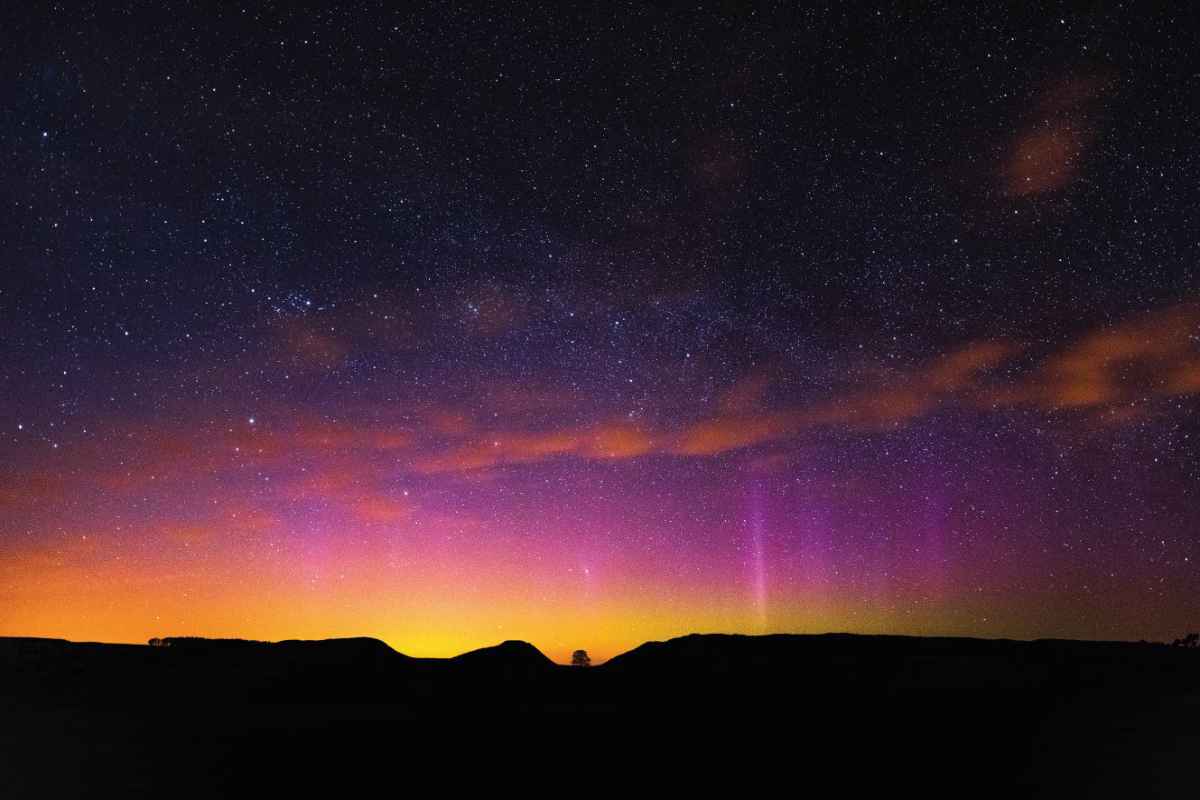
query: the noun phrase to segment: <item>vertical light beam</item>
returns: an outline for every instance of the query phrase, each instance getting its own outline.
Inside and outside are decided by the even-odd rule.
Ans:
[[[768,618],[768,597],[765,546],[764,491],[760,482],[755,481],[750,490],[748,527],[750,562],[750,586],[757,627],[761,630],[766,630]]]

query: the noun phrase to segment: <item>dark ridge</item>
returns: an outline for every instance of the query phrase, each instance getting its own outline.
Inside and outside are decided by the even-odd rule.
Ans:
[[[365,752],[382,763],[397,753],[397,736],[410,746],[436,725],[462,732],[464,722],[490,720],[510,729],[518,719],[551,719],[566,732],[601,726],[618,742],[632,735],[697,735],[701,732],[787,730],[786,743],[814,764],[854,755],[843,767],[854,770],[871,758],[900,766],[925,762],[931,754],[1017,796],[1031,796],[1030,786],[1063,796],[1149,796],[1136,785],[1112,783],[1095,765],[1125,762],[1128,774],[1172,775],[1190,781],[1195,699],[1200,693],[1200,648],[1141,643],[1049,640],[1020,641],[908,636],[695,634],[641,645],[594,668],[557,666],[528,642],[508,641],[447,659],[410,658],[371,638],[269,642],[168,637],[165,645],[112,645],[32,638],[0,638],[0,743],[9,763],[42,764],[35,778],[64,774],[59,762],[85,763],[79,795],[96,768],[122,769],[120,756],[136,759],[148,785],[176,788],[181,773],[221,796],[239,774],[278,776],[288,765],[327,758],[332,751],[358,760]]]
[[[150,646],[168,648],[174,652],[209,653],[232,651],[257,652],[265,656],[285,655],[318,661],[406,660],[413,660],[408,656],[400,653],[379,639],[368,637],[354,637],[314,640],[291,639],[274,642],[233,638],[167,637],[151,639]]]
[[[452,657],[451,661],[466,663],[477,661],[516,661],[552,667],[556,664],[534,646],[527,642],[519,640],[507,640],[497,645],[477,649]]]
[[[0,637],[0,654],[10,654],[58,651],[77,644],[64,639],[37,637]]]
[[[351,637],[347,638],[320,640],[284,640],[274,643],[273,647],[300,652],[327,654],[331,657],[340,655],[344,657],[412,660],[410,656],[398,652],[381,640],[369,637]]]
[[[518,680],[535,681],[558,669],[557,665],[531,644],[523,641],[509,640],[497,645],[467,652],[449,659],[450,668],[475,679]]]
[[[159,639],[152,639],[150,643],[158,646],[189,649],[219,649],[269,646],[271,642],[233,638],[213,638],[189,636],[172,636]]]
[[[770,694],[790,681],[800,680],[845,691],[900,691],[913,688],[950,689],[1073,691],[1091,687],[1141,687],[1149,676],[1175,686],[1196,685],[1198,674],[1187,669],[1195,661],[1188,649],[1150,643],[1056,640],[1023,641],[950,637],[924,637],[833,633],[808,635],[788,634],[753,636],[734,634],[693,634],[661,642],[649,642],[611,659],[598,669],[680,696],[696,688],[695,683],[718,681],[727,686],[745,682],[744,693]]]

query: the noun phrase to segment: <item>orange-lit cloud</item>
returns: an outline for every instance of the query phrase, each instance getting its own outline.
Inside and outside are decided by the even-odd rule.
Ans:
[[[719,397],[717,413],[678,430],[616,422],[535,432],[497,432],[422,458],[417,465],[420,471],[431,473],[482,470],[502,465],[538,462],[552,458],[621,459],[658,454],[709,456],[791,438],[805,429],[821,426],[843,426],[870,429],[899,425],[929,412],[949,398],[972,387],[979,376],[1020,352],[1020,346],[1005,342],[977,342],[939,358],[909,374],[900,374],[818,405],[774,410],[766,407],[766,396],[771,381],[761,372],[737,382]]]
[[[1006,192],[1012,196],[1034,195],[1065,188],[1078,176],[1087,150],[1097,133],[1095,115],[1099,104],[1109,90],[1111,82],[1108,76],[1097,73],[1088,75],[1074,75],[1060,80],[1044,88],[1035,99],[1029,121],[1013,142],[1002,172]]]
[[[1194,359],[1189,363],[1184,364],[1172,369],[1165,384],[1165,393],[1178,395],[1195,394],[1200,393],[1200,359]]]
[[[930,412],[947,399],[974,386],[979,375],[993,369],[1020,352],[1020,346],[1006,342],[986,341],[965,346],[910,373],[896,374],[863,388],[853,390],[818,405],[781,411],[761,411],[740,414],[726,413],[699,422],[682,432],[675,441],[672,451],[684,455],[712,455],[791,437],[805,429],[821,426],[842,426],[865,429],[887,428],[902,424]],[[737,385],[721,399],[722,409],[750,408],[759,403],[765,388],[758,379]]]
[[[718,405],[722,413],[733,415],[748,413],[763,408],[765,395],[771,384],[772,376],[766,372],[758,372],[745,377],[721,394]]]
[[[454,437],[462,437],[468,435],[475,427],[474,423],[469,414],[462,411],[440,408],[430,408],[424,410],[421,414],[424,425],[427,430],[440,435]]]
[[[571,455],[583,458],[598,460],[630,458],[650,453],[654,450],[654,439],[648,432],[634,425],[616,422],[563,430],[531,433],[515,432],[496,433],[484,438],[429,456],[417,462],[417,470],[430,473],[479,470],[501,465],[536,462],[555,457]]]
[[[359,479],[358,475],[348,470],[334,470],[326,469],[313,474],[306,474],[289,482],[284,491],[288,498],[295,501],[318,500],[344,495],[352,491]]]
[[[1006,170],[1006,185],[1008,193],[1016,196],[1037,194],[1062,188],[1072,181],[1078,171],[1086,141],[1085,132],[1072,126],[1069,122],[1053,121],[1025,133],[1015,142],[1014,149]]]
[[[1086,335],[1043,362],[1030,378],[1015,386],[993,392],[992,399],[996,405],[1029,405],[1049,410],[1094,408],[1164,397],[1200,393],[1200,347],[1196,344],[1200,331],[1200,303],[1188,303],[1133,318]]]
[[[612,461],[658,455],[700,457],[787,443],[807,431],[826,427],[866,431],[892,430],[955,403],[981,410],[1026,406],[1046,410],[1103,409],[1156,398],[1200,394],[1200,303],[1193,302],[1143,315],[1086,334],[1040,362],[1017,361],[1027,346],[1007,340],[974,341],[916,366],[860,376],[824,399],[786,403],[770,373],[759,370],[742,377],[719,395],[713,406],[672,425],[651,413],[635,422],[621,415],[584,423],[553,421],[587,419],[592,410],[571,392],[500,385],[483,388],[479,408],[429,401],[388,423],[375,412],[369,422],[358,421],[351,411],[335,421],[281,409],[266,410],[257,421],[181,423],[134,427],[110,435],[104,449],[82,444],[60,457],[107,490],[130,492],[152,485],[234,474],[249,469],[321,467],[273,490],[295,499],[320,499],[365,522],[400,521],[409,510],[383,490],[385,472],[488,474],[493,468],[561,459]],[[61,490],[45,470],[0,479],[0,506],[28,506]],[[1102,422],[1115,425],[1132,418],[1130,414],[1108,413]],[[1016,379],[999,369],[1012,362],[1022,369]]]
[[[992,370],[1021,352],[1021,345],[1003,341],[982,341],[967,345],[929,363],[909,374],[898,374],[876,384],[838,398],[806,412],[805,419],[809,424],[840,425],[864,429],[883,429],[897,426],[929,413],[945,402],[974,388],[980,376]]]
[[[286,482],[282,491],[284,496],[294,502],[319,502],[360,522],[369,523],[391,523],[407,519],[414,512],[414,504],[380,488],[384,477],[384,472],[367,461],[351,459],[329,461],[322,470],[303,475]]]
[[[10,509],[20,507],[28,508],[44,503],[54,504],[60,502],[63,498],[67,483],[62,475],[47,471],[37,470],[30,470],[21,472],[0,472],[0,509]]]
[[[697,456],[713,455],[784,438],[795,434],[800,426],[800,417],[794,413],[761,413],[754,415],[725,415],[701,421],[691,426],[678,435],[671,451],[682,455]]]
[[[196,475],[215,476],[246,468],[287,467],[320,458],[326,465],[333,459],[359,461],[377,456],[394,456],[412,446],[415,434],[406,426],[368,422],[330,421],[304,416],[281,407],[251,425],[244,419],[218,426],[209,422],[184,420],[134,426],[112,432],[103,448],[85,441],[63,452],[62,458],[76,469],[86,470],[100,486],[113,491],[131,491],[150,484],[192,480]]]
[[[651,452],[655,446],[653,437],[644,430],[636,426],[617,423],[596,426],[581,437],[580,452],[587,457],[595,459],[619,459],[636,457]]]
[[[334,369],[342,364],[350,352],[350,346],[344,339],[337,336],[328,327],[324,328],[312,323],[293,320],[283,328],[283,335],[287,349],[294,358],[293,364],[303,369],[326,370]]]

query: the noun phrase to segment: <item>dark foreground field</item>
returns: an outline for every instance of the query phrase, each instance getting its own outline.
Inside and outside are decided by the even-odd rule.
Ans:
[[[556,666],[530,645],[513,642],[446,660],[409,658],[372,639],[273,643],[176,639],[169,647],[86,644],[40,639],[0,639],[0,797],[241,795],[325,788],[342,797],[365,783],[398,795],[484,783],[505,795],[524,785],[563,795],[590,788],[627,792],[632,787],[672,786],[676,794],[733,780],[744,795],[771,784],[793,794],[852,796],[950,793],[958,796],[1193,797],[1200,786],[1200,651],[1152,644],[1052,641],[1029,642],[841,635],[755,637],[708,635],[647,644],[592,669]]]

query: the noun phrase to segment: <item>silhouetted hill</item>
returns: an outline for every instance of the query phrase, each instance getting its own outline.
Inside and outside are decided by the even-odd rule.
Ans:
[[[1101,642],[1058,640],[1022,641],[944,637],[872,636],[845,634],[747,636],[719,634],[694,634],[662,642],[648,642],[609,660],[599,668],[624,678],[648,682],[667,681],[677,688],[702,679],[709,687],[745,681],[744,692],[779,688],[774,684],[804,679],[826,686],[859,691],[887,691],[955,689],[1076,691],[1092,688],[1197,687],[1197,651],[1149,643]]]
[[[463,653],[450,659],[450,664],[459,669],[468,670],[477,675],[492,673],[497,677],[516,678],[535,678],[557,669],[557,665],[532,645],[523,641],[509,640],[497,645]]]
[[[935,753],[939,762],[988,774],[988,785],[1021,795],[1155,796],[1136,775],[1175,775],[1200,747],[1193,720],[1200,701],[1200,650],[1118,642],[1020,641],[836,634],[751,636],[707,634],[644,644],[595,668],[557,666],[527,642],[509,641],[447,659],[411,658],[372,638],[266,642],[175,637],[158,646],[75,643],[56,639],[0,638],[0,753],[25,753],[0,759],[0,765],[44,764],[36,779],[77,775],[80,782],[97,769],[141,775],[147,786],[176,788],[178,771],[219,795],[245,774],[266,774],[268,766],[374,751],[381,762],[393,757],[395,736],[419,736],[437,724],[460,730],[483,719],[503,722],[507,731],[520,719],[575,718],[564,730],[601,729],[617,742],[634,735],[679,737],[786,729],[789,746],[813,759],[874,758],[896,765],[917,763]]]
[[[619,688],[620,693],[651,689],[661,697],[702,682],[711,700],[719,700],[723,689],[737,686],[737,696],[780,689],[801,679],[842,691],[869,692],[962,689],[1072,692],[1094,689],[1196,689],[1200,650],[1158,644],[1056,640],[1020,641],[937,637],[869,636],[846,634],[748,636],[725,634],[693,634],[662,642],[647,642],[596,667],[582,670],[558,666],[528,642],[512,640],[445,659],[412,658],[373,638],[267,641],[167,636],[159,647],[74,642],[30,637],[0,638],[0,662],[10,687],[20,685],[40,694],[111,694],[111,687],[130,683],[172,692],[172,684],[190,680],[191,692],[219,692],[231,697],[301,693],[360,695],[369,687],[392,699],[406,680],[539,681],[558,686],[568,673],[573,687],[586,686],[589,692]]]
[[[179,649],[204,650],[225,650],[268,646],[274,643],[258,640],[250,640],[238,638],[212,638],[189,636],[171,636],[157,640],[157,646],[167,646]],[[155,640],[151,640],[151,644],[156,644]]]
[[[414,659],[397,651],[378,639],[362,637],[325,640],[284,640],[271,645],[278,651],[316,663],[335,664],[384,665],[394,667],[411,664]]]

